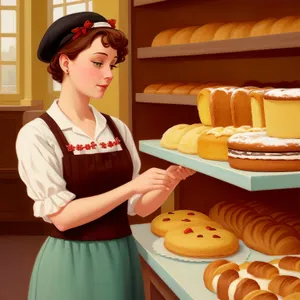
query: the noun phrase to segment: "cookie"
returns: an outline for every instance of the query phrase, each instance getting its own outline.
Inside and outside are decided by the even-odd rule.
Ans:
[[[167,231],[175,228],[183,224],[193,224],[205,221],[209,221],[210,223],[206,225],[223,227],[214,222],[206,215],[202,213],[192,210],[176,210],[165,213],[161,214],[154,218],[151,223],[151,229],[152,233],[160,237],[164,237]]]
[[[164,243],[165,248],[171,252],[176,254],[189,257],[204,258],[226,257],[236,253],[239,249],[239,240],[233,233],[223,228],[219,228],[201,224],[196,224],[194,225],[183,225],[166,233]]]

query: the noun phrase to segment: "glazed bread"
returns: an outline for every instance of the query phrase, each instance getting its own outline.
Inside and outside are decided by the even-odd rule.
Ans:
[[[266,125],[267,134],[272,137],[292,139],[300,139],[300,120],[299,116],[300,104],[300,88],[292,88],[290,89],[273,89],[264,94],[264,106]]]
[[[256,261],[249,261],[238,265],[235,263],[221,258],[210,263],[205,269],[203,277],[204,283],[207,289],[217,294],[219,300],[227,300],[231,299],[238,300],[248,300],[253,299],[268,300],[279,299],[279,297],[287,297],[300,292],[299,287],[300,289],[300,272],[288,274],[289,271],[279,267],[270,262]],[[290,257],[284,257],[278,260],[279,262]],[[291,257],[294,259],[300,259],[297,257]]]
[[[297,218],[292,218],[288,213],[284,213],[286,217],[279,220],[278,214],[271,208],[266,207],[260,210],[261,213],[257,212],[258,206],[249,206],[248,202],[222,201],[212,207],[209,213],[209,217],[214,221],[219,223],[227,229],[234,233],[237,237],[243,240],[248,247],[262,253],[269,255],[285,255],[300,254],[300,235],[298,229],[299,223]]]

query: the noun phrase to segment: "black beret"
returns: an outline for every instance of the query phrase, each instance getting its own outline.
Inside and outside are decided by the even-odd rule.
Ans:
[[[95,23],[93,27],[115,27],[108,20],[101,15],[97,13],[93,12],[78,12],[80,13],[75,13],[64,16],[58,19],[48,28],[40,42],[37,53],[38,59],[44,62],[49,63],[54,56],[61,47],[68,41],[76,35],[76,32],[71,32],[76,28],[82,27],[86,24],[87,26],[89,22],[91,22],[90,26]],[[81,35],[78,32],[77,35]]]

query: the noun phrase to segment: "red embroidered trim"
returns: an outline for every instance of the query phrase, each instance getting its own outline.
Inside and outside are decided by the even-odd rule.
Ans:
[[[71,144],[66,145],[68,151],[71,152],[75,151],[75,150],[79,151],[86,150],[96,149],[97,145],[95,142],[91,142],[90,144],[84,144],[86,145],[79,144],[75,146]],[[111,148],[120,144],[120,142],[119,138],[116,137],[113,141],[108,141],[107,143],[103,142],[100,142],[99,145],[102,148],[107,148],[107,147]]]

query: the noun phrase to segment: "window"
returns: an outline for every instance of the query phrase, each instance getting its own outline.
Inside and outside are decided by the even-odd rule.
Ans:
[[[0,0],[0,66],[0,94],[16,94],[20,93],[19,89],[20,89],[18,80],[20,72],[20,65],[18,59],[19,50],[18,25],[19,20],[18,17],[18,0]]]
[[[61,17],[70,14],[78,12],[87,11],[92,11],[92,1],[90,0],[49,0],[51,6],[49,10],[50,14],[49,15],[49,25]],[[57,92],[59,92],[62,86],[51,78],[51,87],[52,93],[56,96]]]

